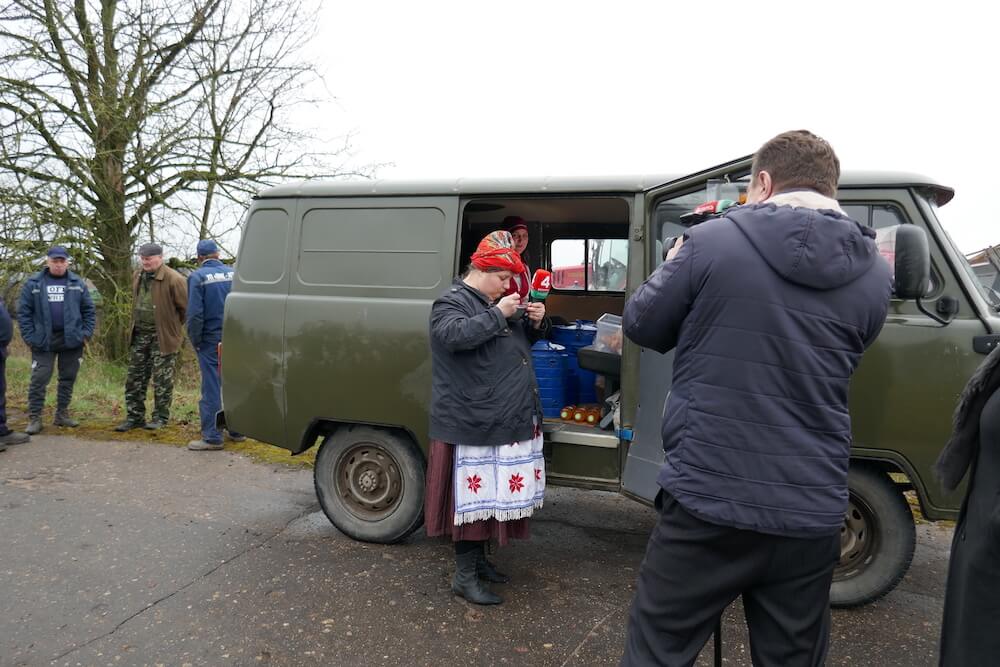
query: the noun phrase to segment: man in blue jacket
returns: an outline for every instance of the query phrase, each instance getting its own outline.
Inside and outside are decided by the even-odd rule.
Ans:
[[[6,385],[5,366],[8,353],[8,346],[13,336],[13,323],[2,298],[0,298],[0,451],[6,450],[7,446],[27,443],[31,439],[27,434],[12,431],[7,427],[6,408]]]
[[[891,293],[890,267],[878,254],[874,231],[846,217],[835,199],[840,163],[828,143],[807,131],[793,131],[773,137],[755,154],[746,204],[691,229],[626,304],[622,323],[627,336],[641,346],[663,353],[675,348],[672,386],[664,411],[662,434],[665,462],[658,478],[660,518],[651,535],[630,614],[623,665],[692,665],[724,610],[737,596],[742,596],[754,665],[821,665],[826,657],[829,632],[829,589],[839,553],[839,535],[848,501],[847,476],[851,434],[847,387],[865,349],[875,340],[884,322]]]
[[[188,293],[187,328],[189,338],[197,353],[202,380],[199,406],[202,438],[188,443],[188,449],[197,451],[223,450],[223,436],[215,424],[215,418],[221,407],[221,391],[217,347],[221,341],[225,300],[231,290],[234,270],[219,260],[219,248],[213,240],[200,240],[197,246],[199,268],[188,277]],[[230,438],[236,441],[245,440],[245,436],[230,432]]]
[[[32,351],[32,369],[29,387],[28,405],[29,423],[26,432],[32,435],[42,431],[41,415],[47,387],[54,370],[58,366],[57,406],[53,422],[56,426],[75,427],[80,423],[69,416],[69,407],[85,344],[93,335],[96,321],[94,305],[84,280],[68,269],[69,257],[65,248],[57,245],[48,250],[45,268],[28,279],[22,289],[18,307],[17,317],[22,337]]]

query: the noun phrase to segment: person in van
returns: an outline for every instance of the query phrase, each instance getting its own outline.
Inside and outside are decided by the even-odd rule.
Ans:
[[[32,436],[42,431],[42,414],[46,391],[54,370],[58,368],[57,403],[53,422],[56,426],[75,427],[80,423],[69,415],[69,408],[77,375],[81,364],[85,343],[93,336],[96,323],[95,308],[85,281],[69,269],[69,256],[66,248],[56,245],[47,250],[46,267],[26,281],[21,292],[17,315],[21,333],[32,354],[31,373],[28,396],[29,422],[25,432]]]
[[[503,221],[502,225],[511,235],[515,251],[518,255],[522,264],[521,272],[513,274],[504,295],[517,294],[521,297],[522,303],[526,301],[530,288],[530,268],[528,264],[526,252],[529,240],[529,231],[525,220],[519,216],[507,216]]]
[[[936,471],[944,487],[953,492],[968,472],[969,482],[953,536],[945,596],[940,645],[940,666],[945,667],[994,664],[1000,654],[1000,635],[996,631],[996,620],[1000,595],[1000,572],[997,547],[1000,543],[1000,515],[997,502],[1000,497],[1000,346],[993,349],[974,374],[961,394],[953,419],[953,433],[937,460]]]
[[[845,215],[835,198],[840,172],[838,159],[829,143],[805,130],[782,133],[765,143],[754,156],[746,205],[728,209],[720,217],[689,228],[663,263],[628,300],[623,313],[624,334],[639,345],[664,353],[674,348],[673,381],[663,414],[662,434],[665,462],[658,477],[660,517],[649,540],[629,618],[623,665],[692,665],[727,605],[742,595],[754,665],[823,665],[828,646],[830,623],[829,600],[833,570],[840,554],[840,532],[848,502],[848,464],[852,437],[847,395],[851,376],[884,324],[891,293],[890,267],[879,255],[874,232]]]
[[[508,231],[495,231],[482,240],[471,258],[471,265],[431,307],[430,338],[432,364],[432,392],[429,436],[431,440],[426,474],[425,521],[428,536],[448,535],[455,544],[456,571],[452,581],[453,592],[476,604],[497,604],[503,601],[482,582],[503,583],[509,580],[486,559],[486,545],[492,538],[504,546],[511,538],[524,539],[529,535],[528,519],[542,505],[545,481],[541,431],[542,409],[531,360],[530,344],[544,335],[547,325],[543,302],[526,304],[527,318],[519,313],[520,296],[504,293],[512,276],[524,268]]]

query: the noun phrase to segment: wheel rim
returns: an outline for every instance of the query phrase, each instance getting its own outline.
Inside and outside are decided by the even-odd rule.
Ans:
[[[834,581],[842,581],[859,575],[871,561],[877,550],[877,516],[868,504],[852,494],[841,530],[841,544],[840,559],[834,571]]]
[[[349,448],[339,460],[336,473],[337,483],[337,490],[347,509],[358,518],[368,521],[378,521],[391,514],[399,504],[403,495],[403,479],[399,465],[393,456],[385,449],[373,443],[358,443]]]

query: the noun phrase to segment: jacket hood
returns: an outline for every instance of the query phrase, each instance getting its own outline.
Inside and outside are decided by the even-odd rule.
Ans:
[[[724,217],[732,220],[772,269],[786,280],[799,285],[822,290],[837,288],[851,282],[869,270],[879,255],[873,230],[856,222],[845,215],[836,201],[813,192],[793,192],[780,194],[762,203],[742,206],[729,210]]]

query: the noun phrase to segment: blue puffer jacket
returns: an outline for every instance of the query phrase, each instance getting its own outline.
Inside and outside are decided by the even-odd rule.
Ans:
[[[17,319],[22,337],[33,350],[44,352],[50,351],[52,328],[51,315],[43,282],[48,269],[46,268],[27,279],[22,289],[17,310]],[[67,350],[81,347],[85,341],[93,336],[96,323],[96,314],[94,305],[84,280],[72,271],[67,271],[67,281],[63,303],[64,343]]]
[[[206,345],[214,345],[221,341],[225,300],[231,290],[234,270],[217,259],[210,259],[203,262],[200,268],[191,274],[188,279],[187,329],[192,345],[196,348]]]
[[[769,203],[741,206],[690,230],[678,255],[658,268],[627,302],[622,323],[627,336],[638,344],[664,353],[676,346],[672,388],[665,405],[662,435],[666,459],[657,481],[690,512],[712,523],[784,536],[813,537],[836,533],[841,527],[848,500],[847,471],[852,436],[848,404],[849,381],[866,347],[875,340],[884,322],[891,293],[890,267],[879,255],[871,231],[841,214],[835,200],[807,193],[828,203],[822,210]]]

